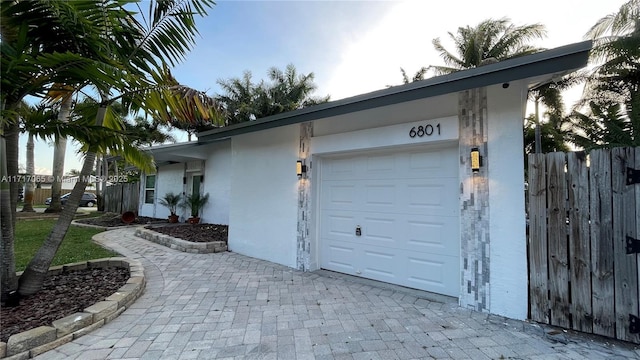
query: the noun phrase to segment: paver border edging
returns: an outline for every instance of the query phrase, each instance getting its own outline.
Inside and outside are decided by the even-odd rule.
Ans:
[[[131,224],[124,226],[117,226],[107,227],[98,225],[88,224],[80,222],[73,220],[71,224],[80,227],[99,229],[105,231],[122,229],[124,228],[137,226],[141,226],[143,224]],[[82,220],[84,219],[80,219],[78,220]]]
[[[96,268],[121,267],[129,269],[130,276],[126,283],[106,299],[84,309],[83,312],[79,312],[55,321],[49,326],[42,326],[10,336],[6,343],[0,341],[0,358],[8,359],[29,359],[80,337],[104,325],[117,317],[137,299],[143,294],[146,284],[143,265],[140,261],[124,257],[111,257],[50,267],[49,272],[55,274],[69,271]]]
[[[201,254],[222,252],[227,251],[227,244],[223,241],[201,242],[192,242],[177,238],[148,229],[142,227],[138,227],[133,235],[144,239],[170,248],[176,250],[188,253],[194,253]]]

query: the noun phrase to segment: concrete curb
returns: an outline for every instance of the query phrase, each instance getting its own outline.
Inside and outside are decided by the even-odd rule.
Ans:
[[[8,360],[27,359],[31,358],[69,342],[98,328],[111,321],[119,315],[139,297],[144,291],[146,284],[144,269],[140,261],[122,257],[112,257],[51,267],[49,273],[55,273],[83,269],[117,267],[128,268],[130,272],[130,277],[125,284],[112,295],[80,312],[55,321],[49,326],[43,326],[20,333],[12,335],[6,343],[0,341],[0,357]]]
[[[140,227],[136,229],[134,235],[144,239],[170,248],[176,250],[188,253],[195,253],[199,254],[223,252],[228,250],[226,242],[220,241],[201,243],[192,242],[156,232],[152,230]]]

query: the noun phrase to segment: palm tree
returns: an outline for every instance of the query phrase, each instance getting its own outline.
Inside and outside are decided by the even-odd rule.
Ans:
[[[3,101],[11,96],[19,98],[21,94],[41,93],[54,78],[65,78],[64,83],[74,83],[67,79],[80,79],[76,84],[90,83],[100,95],[100,106],[97,110],[95,125],[84,139],[88,145],[81,174],[88,176],[93,166],[96,151],[110,147],[120,151],[133,150],[133,146],[121,137],[97,137],[98,131],[109,118],[109,104],[120,98],[127,101],[127,106],[144,106],[140,100],[155,84],[150,78],[155,69],[160,69],[165,59],[172,65],[182,59],[193,43],[197,32],[194,17],[206,14],[206,8],[214,4],[208,0],[149,2],[149,12],[141,12],[150,16],[144,24],[138,21],[132,12],[124,9],[126,1],[96,3],[92,1],[58,2],[43,2],[42,6],[58,6],[61,2],[74,16],[59,19],[66,22],[72,20],[91,23],[86,33],[75,29],[79,44],[88,48],[76,53],[69,51],[65,54],[36,52],[30,50],[43,42],[60,40],[36,36],[46,32],[39,28],[42,23],[39,12],[32,12],[27,1],[3,2],[3,28],[7,25],[6,19],[21,19],[10,26],[40,29],[30,41],[35,45],[14,51],[14,56],[5,58],[4,53],[12,43],[7,42],[3,50],[3,62],[21,70],[9,78],[40,79],[37,70],[44,69],[50,76],[47,82],[27,82],[30,86],[24,89],[18,88],[2,89]],[[75,213],[86,183],[81,181],[75,186],[65,207],[51,233],[30,263],[21,278],[18,291],[25,296],[39,290],[50,263]],[[58,18],[47,13],[46,21],[53,21]],[[111,98],[112,88],[121,95]],[[67,65],[70,59],[79,60],[71,65]],[[19,57],[29,53],[28,61]],[[94,67],[85,69],[89,63]],[[6,79],[3,75],[2,80],[3,86]]]
[[[36,121],[36,117],[43,117],[48,119],[54,115],[54,112],[43,107],[34,107],[23,103],[21,114],[21,118],[23,119],[23,127],[22,131],[28,133],[28,138],[26,146],[26,177],[24,193],[24,204],[21,212],[35,212],[33,205],[33,200],[35,185],[33,177],[35,174],[34,147],[34,139],[35,135],[32,126]]]
[[[43,96],[52,88],[50,84],[59,80],[70,81],[82,81],[88,77],[117,82],[119,77],[106,63],[86,58],[68,51],[62,53],[53,51],[49,44],[54,40],[67,39],[75,34],[82,34],[85,42],[100,40],[92,36],[96,32],[83,31],[92,27],[92,20],[76,26],[69,26],[74,17],[66,17],[66,22],[62,23],[56,14],[67,14],[71,6],[95,6],[91,1],[63,2],[17,1],[1,1],[0,6],[0,83],[0,176],[17,176],[18,143],[16,111],[25,95]],[[13,256],[13,243],[18,183],[1,183],[0,219],[2,238],[1,248],[2,252],[1,287],[2,302],[17,286]],[[101,47],[94,47],[96,57],[99,56]]]
[[[594,39],[594,47],[591,54],[592,61],[599,63],[588,78],[581,103],[588,106],[586,112],[575,112],[573,118],[578,129],[583,131],[576,136],[577,143],[588,148],[619,146],[637,146],[640,139],[640,0],[630,0],[621,6],[618,12],[601,18],[587,33],[587,37]]]
[[[582,113],[578,111],[574,111],[571,116],[574,121],[574,131],[572,135],[572,142],[588,151],[593,149],[630,146],[635,147],[640,146],[640,137],[634,134],[634,125],[630,119],[627,112],[623,111],[623,104],[617,103],[605,105],[597,103],[593,101],[589,103],[589,109],[587,113]]]
[[[319,98],[310,96],[318,87],[313,83],[314,77],[314,73],[304,74],[299,74],[294,65],[290,64],[283,71],[275,67],[270,68],[268,72],[268,77],[271,83],[267,84],[263,82],[257,88],[257,109],[258,117],[264,117],[315,105],[329,101],[329,96]]]
[[[225,124],[230,125],[248,121],[255,120],[255,116],[256,110],[253,108],[255,95],[255,86],[252,81],[252,75],[250,71],[244,71],[242,78],[233,78],[226,80],[218,80],[217,82],[225,94],[217,95],[216,99],[224,106],[226,114],[226,119]]]
[[[227,80],[219,80],[218,83],[222,88],[225,94],[215,97],[223,106],[227,116],[225,124],[229,125],[257,119],[322,103],[329,101],[329,96],[317,98],[310,95],[316,90],[316,86],[313,82],[314,74],[299,74],[294,65],[290,64],[283,71],[275,67],[270,68],[268,72],[269,82],[263,80],[256,84],[252,82],[251,72],[245,71],[242,78],[234,78]]]
[[[170,125],[185,130],[189,133],[189,140],[191,140],[191,133],[198,131],[202,131],[224,125],[224,111],[218,100],[208,95],[204,92],[200,91],[181,85],[172,75],[170,71],[167,67],[163,67],[162,71],[156,76],[157,81],[164,86],[161,90],[148,93],[143,103],[145,112],[152,117],[155,121]]]
[[[539,52],[543,49],[528,45],[532,40],[544,38],[546,32],[544,26],[539,24],[516,26],[506,18],[496,20],[488,19],[483,21],[474,27],[458,27],[457,34],[447,33],[455,45],[455,52],[448,51],[442,44],[440,38],[436,38],[431,42],[445,62],[445,66],[429,66],[438,75],[449,74],[460,70],[478,67],[490,63]]]
[[[429,69],[426,67],[421,67],[420,69],[416,71],[416,72],[411,79],[408,76],[404,68],[400,68],[402,76],[403,82],[403,84],[408,84],[412,82],[423,80],[427,73]]]
[[[583,75],[579,74],[575,75],[573,74],[564,77],[560,80],[540,85],[530,90],[528,94],[529,99],[534,101],[535,105],[535,112],[533,116],[525,119],[524,139],[525,149],[525,154],[536,153],[543,153],[557,151],[569,151],[568,143],[571,137],[571,120],[565,114],[565,107],[562,95],[562,91],[566,90],[582,81]],[[540,121],[539,105],[541,104],[547,109],[543,115],[547,120],[543,122]]]

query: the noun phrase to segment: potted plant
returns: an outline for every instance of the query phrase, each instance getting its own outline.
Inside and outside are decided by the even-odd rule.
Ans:
[[[176,215],[176,210],[180,202],[181,198],[182,198],[180,194],[175,194],[171,192],[165,194],[163,198],[159,199],[159,203],[169,209],[171,213],[168,218],[170,223],[178,223],[178,215]]]
[[[191,214],[191,218],[187,219],[190,224],[198,224],[200,220],[199,213],[208,201],[209,197],[209,193],[202,195],[198,193],[193,193],[193,194],[186,196],[183,201],[181,207],[190,209]]]

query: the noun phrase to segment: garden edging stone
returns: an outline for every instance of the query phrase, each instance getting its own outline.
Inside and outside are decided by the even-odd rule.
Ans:
[[[55,321],[49,326],[43,326],[12,335],[6,343],[0,341],[0,358],[9,359],[25,359],[32,358],[42,353],[64,344],[86,334],[112,320],[120,314],[143,293],[146,283],[143,267],[141,261],[122,257],[112,257],[51,267],[50,273],[58,274],[65,271],[93,268],[120,267],[129,269],[130,276],[126,283],[113,294],[106,299],[86,308],[82,311]]]
[[[162,234],[152,230],[140,227],[138,227],[133,235],[144,239],[170,248],[179,251],[190,253],[204,254],[209,253],[215,253],[227,251],[227,245],[224,241],[202,242],[193,242],[181,239],[168,235]]]

